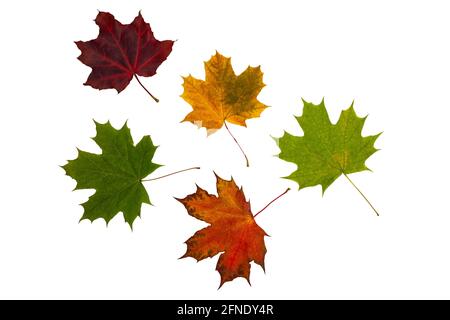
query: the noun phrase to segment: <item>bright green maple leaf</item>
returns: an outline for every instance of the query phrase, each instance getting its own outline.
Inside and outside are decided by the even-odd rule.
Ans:
[[[87,219],[91,221],[102,217],[108,223],[117,213],[122,212],[127,223],[131,226],[136,217],[140,216],[141,207],[143,203],[151,204],[148,194],[141,180],[161,166],[151,162],[157,147],[153,145],[150,136],[144,136],[135,147],[130,132],[126,124],[119,130],[114,129],[109,122],[102,124],[96,122],[97,135],[93,139],[103,151],[100,155],[78,150],[78,157],[63,166],[66,174],[77,181],[76,189],[96,189],[95,194],[91,196],[87,202],[83,203],[84,213],[81,220]]]
[[[300,189],[321,184],[323,193],[342,173],[348,178],[347,174],[368,170],[365,161],[378,150],[373,146],[380,133],[372,136],[362,137],[361,133],[366,117],[362,118],[357,116],[352,105],[346,110],[342,111],[339,120],[335,125],[331,123],[323,100],[318,106],[303,100],[304,107],[302,116],[296,118],[304,133],[301,137],[291,135],[287,133],[279,140],[279,146],[281,150],[279,157],[284,160],[295,163],[298,169],[286,178],[296,181]]]

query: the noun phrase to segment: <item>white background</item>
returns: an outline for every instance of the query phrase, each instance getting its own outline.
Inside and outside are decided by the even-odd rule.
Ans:
[[[345,298],[450,298],[450,233],[449,190],[450,42],[450,8],[447,1],[147,1],[26,1],[2,1],[0,5],[1,50],[0,55],[1,84],[0,233],[0,298]],[[382,214],[378,217],[344,178],[339,178],[322,197],[319,186],[290,192],[257,217],[257,222],[271,237],[267,238],[266,275],[258,265],[251,265],[251,287],[242,278],[227,283],[218,291],[219,275],[214,268],[219,256],[197,263],[192,259],[177,260],[185,251],[184,241],[205,224],[188,215],[183,206],[172,198],[193,193],[196,184],[215,193],[213,170],[226,179],[232,175],[245,192],[255,212],[288,187],[297,188],[295,183],[281,178],[296,168],[274,156],[280,151],[270,136],[281,136],[284,130],[302,135],[292,115],[301,113],[301,98],[317,103],[324,97],[333,122],[354,98],[356,111],[360,116],[369,114],[363,135],[384,132],[375,145],[381,149],[366,162],[374,171],[352,174],[353,181],[364,191]],[[76,147],[93,153],[100,150],[90,138],[96,134],[93,119],[102,122],[109,120],[118,128],[127,120],[135,141],[148,134],[160,146],[153,160],[165,165],[154,176],[197,165],[200,169],[146,184],[154,206],[143,205],[141,219],[137,219],[132,233],[119,214],[106,229],[104,220],[78,223],[84,202],[93,191],[72,191],[76,183],[59,167],[77,156]],[[82,85],[91,70],[76,59],[80,52],[72,41],[94,39],[99,31],[93,21],[98,10],[112,12],[120,22],[130,23],[140,9],[159,39],[178,39],[168,60],[161,65],[156,76],[141,80],[162,102],[154,104],[134,80],[119,96],[113,89],[100,91]],[[210,136],[190,123],[179,123],[192,108],[180,98],[182,76],[204,77],[203,64],[216,50],[232,58],[233,67],[238,74],[249,65],[261,65],[266,85],[258,99],[271,107],[258,118],[248,121],[248,128],[230,126],[248,154],[252,167],[245,168],[242,156],[224,129]]]

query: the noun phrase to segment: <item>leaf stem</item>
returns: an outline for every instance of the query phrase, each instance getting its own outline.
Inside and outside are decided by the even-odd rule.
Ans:
[[[150,96],[154,101],[158,103],[159,101],[159,99],[152,95],[149,91],[141,82],[139,78],[135,73],[134,76],[140,85]]]
[[[227,125],[226,121],[224,121],[225,128],[226,128],[228,132],[235,142],[241,151],[243,155],[245,158],[246,162],[246,166],[249,167],[249,162],[248,158],[240,145],[237,140],[231,132],[228,126]]]
[[[189,168],[173,172],[159,177],[147,179],[141,180],[141,182],[152,181],[167,177],[172,175],[187,171],[196,169],[200,169],[200,167],[193,167]]]
[[[290,189],[291,188],[287,188],[284,192],[275,198],[271,201],[263,208],[254,215],[253,217],[256,218],[256,216],[257,216],[268,207],[274,202],[281,197],[287,193]]]
[[[352,185],[361,195],[370,206],[376,214],[378,217],[379,215],[379,213],[378,212],[367,198],[362,192],[353,182],[348,176],[347,174],[343,173],[343,174]]]

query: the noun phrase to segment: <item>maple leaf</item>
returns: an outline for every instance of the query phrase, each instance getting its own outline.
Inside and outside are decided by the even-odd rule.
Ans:
[[[380,134],[364,137],[361,134],[366,117],[361,118],[357,116],[352,105],[346,110],[342,111],[339,120],[335,125],[331,123],[323,100],[318,106],[303,100],[304,107],[302,116],[296,118],[304,133],[302,137],[294,136],[287,133],[279,140],[280,153],[279,158],[297,164],[297,170],[286,178],[297,182],[300,189],[321,184],[323,193],[339,176],[344,175],[361,194],[378,215],[378,213],[367,199],[350,179],[347,174],[368,170],[365,161],[378,150],[373,146]]]
[[[207,222],[211,225],[198,231],[186,241],[187,251],[181,258],[192,257],[199,261],[222,252],[217,263],[216,269],[220,274],[221,278],[220,287],[226,282],[242,276],[250,283],[249,277],[250,273],[250,262],[253,261],[258,264],[264,269],[264,261],[266,250],[264,241],[265,231],[257,225],[251,211],[250,204],[245,198],[242,188],[238,188],[233,180],[227,181],[217,176],[217,196],[211,194],[197,186],[196,192],[182,199],[178,199],[185,207],[190,215],[200,220]]]
[[[260,67],[249,67],[238,76],[235,74],[231,64],[231,59],[224,56],[217,52],[209,61],[205,62],[205,80],[200,80],[191,76],[183,77],[184,81],[183,85],[184,91],[181,97],[192,106],[193,110],[187,115],[183,121],[188,121],[206,128],[209,134],[219,129],[224,125],[240,149],[246,159],[248,167],[248,160],[243,150],[229,129],[226,122],[242,126],[246,126],[245,120],[252,118],[259,117],[261,113],[267,106],[257,100],[258,94],[265,85],[262,80],[263,76]]]
[[[259,117],[261,113],[267,106],[258,101],[257,97],[262,88],[265,86],[262,80],[263,74],[259,67],[249,67],[242,73],[238,77],[234,72],[231,63],[231,58],[224,57],[218,52],[207,62],[205,62],[205,81],[194,78],[190,75],[184,78],[182,98],[193,107],[193,111],[188,114],[183,121],[189,121],[195,123],[201,123],[202,126],[208,129],[219,129],[224,125],[225,121],[242,126],[246,126],[245,120],[252,118]]]
[[[149,24],[145,22],[140,12],[131,24],[122,24],[114,18],[112,14],[105,12],[99,12],[95,20],[96,23],[99,27],[99,34],[96,39],[88,41],[79,41],[75,42],[77,46],[81,51],[81,55],[77,58],[84,64],[91,67],[92,71],[89,76],[85,84],[97,89],[105,89],[112,88],[116,89],[119,93],[126,88],[133,77],[134,76],[140,84],[155,101],[158,101],[141,83],[137,75],[147,77],[153,76],[160,65],[168,56],[171,52],[173,44],[171,40],[160,41],[155,38]]]
[[[131,227],[134,220],[140,215],[141,205],[145,203],[150,204],[150,199],[142,183],[142,179],[161,166],[151,162],[156,149],[149,136],[144,136],[135,147],[130,132],[126,124],[119,130],[114,129],[109,122],[102,124],[96,122],[97,135],[93,139],[103,151],[100,155],[78,150],[78,158],[69,161],[63,168],[69,176],[77,181],[76,189],[96,189],[95,193],[87,202],[83,203],[84,213],[81,220],[86,219],[93,221],[101,217],[108,223],[117,213],[122,212],[126,221]]]

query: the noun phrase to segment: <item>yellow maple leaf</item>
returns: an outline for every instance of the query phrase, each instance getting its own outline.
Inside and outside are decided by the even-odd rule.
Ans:
[[[245,121],[251,118],[259,117],[261,113],[267,106],[257,100],[257,96],[265,85],[262,80],[263,74],[259,67],[249,67],[239,75],[236,75],[231,64],[231,58],[224,57],[217,52],[209,61],[205,62],[205,80],[200,80],[191,76],[185,77],[183,85],[184,91],[181,97],[192,106],[193,111],[188,114],[183,121],[188,121],[206,128],[210,131],[220,129],[225,123],[225,121],[242,126],[246,126]]]

